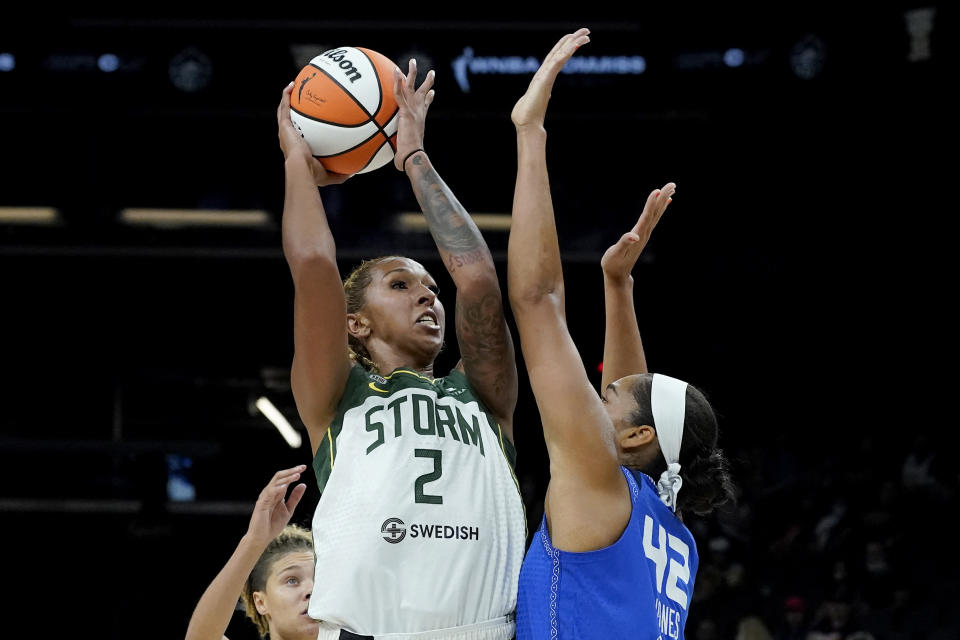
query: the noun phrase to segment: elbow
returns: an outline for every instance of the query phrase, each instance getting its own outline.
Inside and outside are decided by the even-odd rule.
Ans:
[[[564,300],[563,284],[542,284],[538,283],[519,288],[515,287],[510,289],[509,297],[511,306],[515,311],[546,306],[562,308]]]
[[[305,247],[292,251],[285,251],[285,256],[295,281],[299,280],[301,276],[310,278],[325,277],[333,277],[339,281],[340,277],[339,270],[334,255],[322,250],[318,247]]]
[[[484,295],[493,291],[499,294],[500,286],[496,270],[491,260],[488,268],[475,269],[471,271],[463,270],[459,271],[455,280],[456,287],[459,295]]]
[[[204,640],[204,633],[196,627],[200,626],[195,624],[192,618],[185,635],[185,640]],[[206,636],[209,637],[209,634]]]

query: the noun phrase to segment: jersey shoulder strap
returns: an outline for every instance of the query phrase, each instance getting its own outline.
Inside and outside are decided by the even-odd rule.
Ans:
[[[446,395],[450,395],[465,403],[476,402],[486,416],[490,427],[496,436],[501,449],[511,468],[516,468],[516,450],[514,444],[503,433],[502,429],[493,414],[475,394],[465,374],[457,369],[453,369],[447,376],[439,380]]]

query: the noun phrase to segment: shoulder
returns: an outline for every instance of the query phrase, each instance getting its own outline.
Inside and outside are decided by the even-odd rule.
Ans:
[[[373,373],[358,364],[353,364],[349,372],[344,391],[339,403],[339,412],[364,403],[367,397],[377,394],[383,390],[379,387],[387,382],[383,377]]]
[[[445,377],[437,379],[437,385],[440,387],[444,394],[464,403],[477,402],[485,412],[490,413],[489,409],[482,402],[471,385],[464,371],[459,368],[454,368]]]
[[[667,506],[660,497],[656,483],[650,476],[640,471],[632,470],[625,467],[621,467],[631,489],[631,499],[635,504],[640,503],[641,507],[639,514],[646,514],[652,517],[654,521],[664,524],[672,534],[693,541],[692,534],[682,519]]]

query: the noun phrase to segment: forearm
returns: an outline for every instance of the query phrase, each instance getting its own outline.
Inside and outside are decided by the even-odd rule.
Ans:
[[[559,247],[546,163],[546,134],[541,127],[534,130],[519,130],[517,138],[518,146],[518,167],[508,251],[508,280],[511,301],[516,311],[517,305],[542,301],[548,297],[562,302],[563,280]]]
[[[427,155],[423,151],[413,154],[406,165],[407,173],[444,263],[457,288],[456,330],[463,368],[471,385],[508,432],[512,433],[512,418],[517,396],[517,376],[514,351],[509,331],[504,317],[502,296],[495,266],[489,250],[475,223],[434,169]]]
[[[647,366],[634,305],[633,290],[633,279],[630,275],[625,279],[615,279],[604,274],[605,315],[605,336],[603,358],[603,369],[600,389],[602,393],[610,383],[629,375],[647,372]]]
[[[335,243],[328,224],[320,195],[309,166],[302,156],[293,155],[285,161],[285,193],[282,223],[282,237],[284,254],[292,271],[302,261],[320,257],[335,262]]]
[[[427,221],[428,227],[440,253],[443,262],[459,290],[463,287],[477,282],[487,288],[491,286],[498,288],[495,268],[491,254],[477,226],[449,188],[439,176],[425,152],[419,151],[410,157],[405,167],[416,197]]]
[[[245,582],[266,546],[253,542],[245,535],[226,564],[207,588],[198,603],[191,617],[186,634],[186,640],[221,640],[231,619]]]

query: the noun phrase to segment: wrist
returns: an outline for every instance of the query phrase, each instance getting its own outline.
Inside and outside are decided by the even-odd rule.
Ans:
[[[613,274],[606,271],[603,271],[604,282],[605,286],[614,287],[627,287],[632,288],[634,281],[632,274]]]
[[[409,161],[416,156],[420,154],[426,155],[425,151],[422,147],[418,147],[411,151],[407,152],[402,161],[401,170],[406,174]]]
[[[249,553],[255,554],[259,557],[269,544],[270,540],[268,539],[264,539],[260,536],[255,535],[248,530],[241,539],[238,547]]]
[[[543,123],[531,123],[527,124],[515,125],[518,137],[536,140],[545,139],[547,134]]]
[[[309,167],[308,157],[309,158],[313,157],[307,155],[307,153],[298,150],[290,153],[285,159],[285,168],[290,169],[290,168]]]

